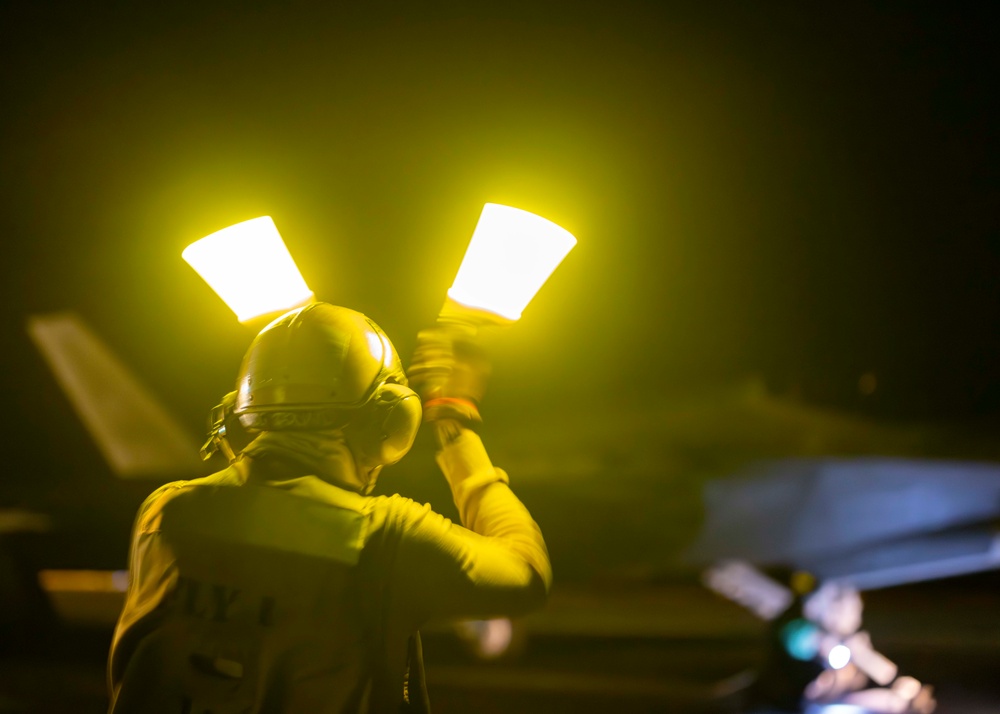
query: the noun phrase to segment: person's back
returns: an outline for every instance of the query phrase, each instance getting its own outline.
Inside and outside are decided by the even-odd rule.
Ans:
[[[137,519],[133,537],[130,588],[112,648],[109,670],[113,712],[263,713],[268,712],[397,712],[407,677],[409,637],[431,619],[515,614],[537,607],[545,597],[549,565],[539,530],[506,485],[506,475],[492,466],[476,435],[454,426],[457,431],[438,456],[465,524],[479,534],[454,525],[428,508],[399,496],[371,498],[353,480],[356,464],[341,431],[263,432],[228,469],[203,479],[166,485],[148,498]]]
[[[117,694],[116,710],[143,712],[247,712],[290,711],[340,712],[357,711],[371,676],[372,641],[377,616],[365,609],[374,605],[373,569],[360,563],[365,525],[364,498],[311,477],[278,488],[243,478],[243,463],[220,474],[198,481],[170,485],[153,499],[137,524],[137,545],[142,551],[141,589],[128,609],[146,617],[121,630],[130,641],[116,641],[116,655],[131,671],[113,671],[112,677],[123,683]]]

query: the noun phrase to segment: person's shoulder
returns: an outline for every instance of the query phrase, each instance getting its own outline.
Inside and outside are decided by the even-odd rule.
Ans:
[[[367,507],[372,510],[393,510],[404,511],[431,510],[430,504],[425,503],[421,504],[408,497],[398,494],[389,494],[369,497]]]
[[[170,501],[186,493],[203,488],[238,484],[241,480],[241,475],[234,465],[215,473],[198,479],[180,480],[164,484],[151,493],[144,501],[139,509],[138,520],[141,521],[160,511]]]
[[[408,530],[418,523],[428,520],[439,520],[446,524],[450,523],[449,519],[435,511],[430,503],[421,503],[405,496],[398,494],[387,495],[369,498],[368,510],[374,521],[403,530]]]
[[[164,484],[157,489],[147,497],[147,501],[152,501],[188,490],[216,486],[236,485],[245,480],[234,465],[212,474],[194,479],[180,480]]]

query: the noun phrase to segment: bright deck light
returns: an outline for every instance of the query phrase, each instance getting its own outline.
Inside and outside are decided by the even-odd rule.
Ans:
[[[842,644],[838,644],[831,649],[827,657],[830,667],[834,669],[841,669],[847,665],[851,659],[851,650],[846,646]]]
[[[518,320],[523,310],[555,269],[576,243],[576,239],[563,228],[534,214],[511,207],[488,203],[483,210],[453,285],[448,292],[449,298],[467,307],[494,313],[510,320]]]
[[[239,223],[216,232],[190,245],[183,251],[182,256],[236,314],[240,322],[247,322],[263,315],[292,309],[312,301],[313,294],[307,286],[270,217],[264,216]]]

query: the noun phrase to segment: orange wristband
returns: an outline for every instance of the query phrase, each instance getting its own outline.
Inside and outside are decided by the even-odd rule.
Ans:
[[[478,412],[478,407],[473,401],[466,399],[447,397],[438,397],[426,401],[423,405],[425,409],[430,407],[447,405],[452,404],[462,406]]]

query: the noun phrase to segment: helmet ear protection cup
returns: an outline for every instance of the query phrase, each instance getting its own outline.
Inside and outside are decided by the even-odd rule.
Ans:
[[[361,409],[361,413],[345,427],[345,436],[353,448],[360,465],[366,468],[371,468],[395,464],[411,449],[421,423],[422,415],[421,401],[416,392],[399,383],[386,383],[381,385],[368,403]]]

